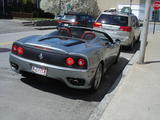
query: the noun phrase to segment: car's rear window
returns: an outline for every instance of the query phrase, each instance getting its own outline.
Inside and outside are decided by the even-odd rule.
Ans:
[[[117,25],[120,26],[128,26],[128,17],[116,15],[111,15],[103,14],[98,18],[97,22],[99,22],[103,24]]]
[[[74,15],[63,15],[65,16],[61,17],[61,20],[64,20],[74,22],[76,21],[76,16]]]

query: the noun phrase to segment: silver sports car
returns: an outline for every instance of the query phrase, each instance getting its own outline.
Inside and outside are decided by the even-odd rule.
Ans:
[[[10,56],[10,63],[12,70],[23,75],[27,73],[37,74],[43,76],[63,81],[67,86],[74,88],[87,89],[91,88],[93,90],[97,90],[99,87],[103,73],[113,64],[117,62],[119,57],[120,51],[120,41],[118,40],[113,41],[109,35],[104,32],[100,30],[95,30],[90,28],[76,27],[67,27],[63,28],[60,28],[49,34],[43,36],[39,35],[30,36],[19,40],[13,43],[12,50]]]

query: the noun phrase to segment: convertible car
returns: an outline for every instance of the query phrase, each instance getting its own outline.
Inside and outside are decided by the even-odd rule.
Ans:
[[[118,40],[113,41],[109,35],[104,32],[100,30],[95,30],[91,28],[77,27],[64,27],[60,28],[49,34],[41,36],[42,35],[37,35],[31,36],[15,41],[12,46],[12,50],[10,56],[10,61],[11,69],[18,73],[22,74],[22,76],[27,73],[35,75],[36,74],[63,81],[66,85],[72,88],[87,89],[96,90],[98,89],[104,72],[113,64],[117,62],[119,57],[120,51],[120,41]]]

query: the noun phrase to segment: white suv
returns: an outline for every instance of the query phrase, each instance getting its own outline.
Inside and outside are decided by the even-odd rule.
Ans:
[[[121,45],[126,46],[127,46],[131,49],[133,48],[135,41],[139,40],[141,31],[140,28],[143,25],[140,25],[138,20],[136,16],[132,14],[129,14],[117,12],[102,12],[98,17],[93,25],[94,28],[100,28],[102,29],[108,34],[115,40],[117,39],[121,40]]]

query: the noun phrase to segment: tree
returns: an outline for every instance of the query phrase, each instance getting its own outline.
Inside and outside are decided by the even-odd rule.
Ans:
[[[97,3],[97,0],[41,0],[40,4],[40,8],[46,12],[53,13],[56,15],[59,14],[64,14],[64,13],[72,11],[73,12],[81,12],[86,13],[91,15],[96,16],[98,15],[100,11]]]
[[[33,0],[20,0],[21,3],[25,4],[29,3],[33,3]]]

